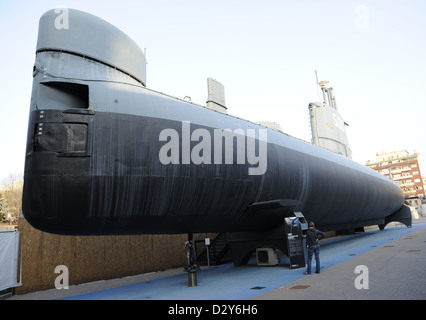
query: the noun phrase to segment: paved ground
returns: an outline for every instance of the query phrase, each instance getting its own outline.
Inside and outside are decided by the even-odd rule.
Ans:
[[[426,300],[426,227],[398,238],[363,254],[355,256],[351,259],[326,269],[322,271],[320,275],[314,274],[254,297],[254,299],[277,300],[285,299],[290,300],[314,300],[321,299],[340,300],[344,299],[357,300]],[[393,239],[400,235],[392,234]],[[355,273],[357,266],[359,270]]]
[[[187,301],[198,300],[272,300],[339,299],[362,300],[383,299],[426,300],[426,220],[418,220],[409,228],[398,226],[388,226],[383,232],[376,229],[349,236],[332,238],[323,242],[321,246],[321,275],[303,275],[304,269],[295,269],[291,270],[283,257],[280,265],[273,267],[257,267],[254,262],[246,266],[238,267],[228,264],[217,267],[205,268],[198,272],[198,287],[188,287],[187,274],[182,272],[182,268],[106,281],[100,281],[71,287],[67,290],[54,289],[17,296],[12,296],[7,300],[43,300],[60,299],[83,300],[183,300]],[[361,270],[356,274],[357,265]]]

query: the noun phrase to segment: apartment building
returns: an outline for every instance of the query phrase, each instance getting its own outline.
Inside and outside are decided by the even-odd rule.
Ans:
[[[406,150],[380,154],[376,154],[376,161],[367,161],[366,166],[367,166],[375,170],[394,181],[395,183],[399,185],[404,194],[405,198],[417,198],[421,200],[426,199],[425,194],[425,189],[424,180],[421,175],[419,163],[419,154],[417,153],[409,154]]]

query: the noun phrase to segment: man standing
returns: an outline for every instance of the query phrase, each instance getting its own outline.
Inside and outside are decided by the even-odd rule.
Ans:
[[[316,265],[316,269],[315,273],[319,274],[320,272],[320,262],[319,253],[320,249],[319,240],[323,239],[325,236],[325,234],[319,230],[315,228],[315,225],[313,221],[310,221],[308,225],[310,227],[308,228],[306,236],[308,249],[308,253],[307,270],[304,274],[311,274],[312,257],[314,253],[315,255]]]

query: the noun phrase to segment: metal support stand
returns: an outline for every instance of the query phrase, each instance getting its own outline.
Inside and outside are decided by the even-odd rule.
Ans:
[[[403,205],[398,211],[389,216],[385,217],[384,222],[383,224],[379,224],[379,226],[380,230],[384,230],[385,226],[389,223],[394,221],[399,222],[405,225],[409,228],[413,227],[412,226],[412,218],[411,211],[409,207],[405,205]]]
[[[232,254],[233,261],[236,266],[246,265],[253,253],[258,248],[271,248],[280,250],[283,253],[287,255],[290,260],[294,257],[295,241],[289,241],[289,239],[293,240],[297,239],[292,234],[296,229],[292,230],[294,219],[298,221],[298,229],[301,233],[297,240],[298,249],[297,254],[301,256],[304,255],[303,249],[305,245],[304,232],[308,229],[308,225],[302,213],[298,212],[293,212],[289,214],[290,230],[286,230],[287,225],[284,219],[283,224],[272,229],[260,232],[235,232],[229,233],[228,238]],[[295,267],[296,263],[289,262],[291,267]],[[290,232],[291,233],[290,239],[288,236]]]
[[[193,287],[197,286],[197,271],[195,270],[190,270],[192,271],[188,271],[188,287]]]
[[[210,267],[210,257],[209,250],[210,242],[210,238],[205,238],[205,243],[207,255],[207,259],[208,267]]]
[[[185,272],[188,272],[188,287],[192,287],[197,286],[197,270],[199,270],[199,267],[196,262],[196,255],[195,248],[192,242],[193,236],[192,234],[188,234],[188,241],[184,244],[187,249],[187,253],[188,265],[184,269]]]

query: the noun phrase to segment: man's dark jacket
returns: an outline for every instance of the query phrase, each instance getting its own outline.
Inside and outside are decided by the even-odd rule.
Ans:
[[[325,236],[325,234],[319,230],[315,228],[309,228],[307,231],[307,238],[306,236],[308,246],[315,245],[319,243],[319,240],[323,239]]]

